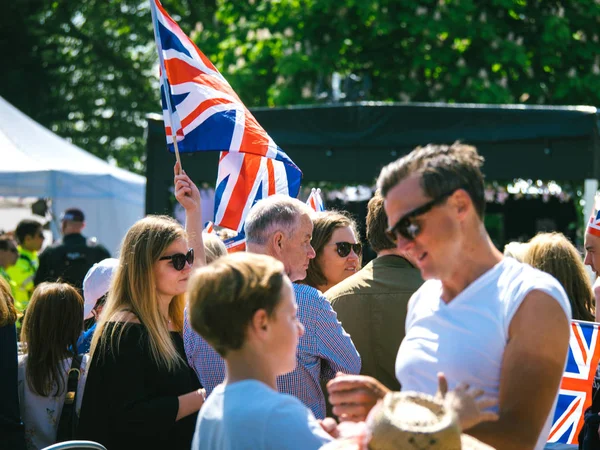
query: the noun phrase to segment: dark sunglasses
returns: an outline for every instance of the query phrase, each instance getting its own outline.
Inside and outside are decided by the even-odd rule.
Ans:
[[[460,188],[456,188],[451,191],[440,196],[430,201],[406,214],[399,219],[396,224],[390,227],[386,231],[386,235],[391,242],[397,243],[399,236],[412,241],[421,231],[421,226],[413,222],[414,219],[430,211],[434,207],[442,203],[455,192]]]
[[[336,250],[339,256],[343,258],[347,257],[350,253],[352,249],[357,256],[361,256],[362,252],[362,246],[360,243],[340,242],[335,242]]]
[[[164,256],[158,259],[161,260],[171,260],[173,265],[174,269],[180,271],[184,269],[186,262],[193,266],[194,258],[194,251],[191,247],[186,254],[181,253],[177,253],[169,256]]]

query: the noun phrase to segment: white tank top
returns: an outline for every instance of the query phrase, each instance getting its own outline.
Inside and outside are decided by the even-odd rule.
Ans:
[[[569,320],[571,319],[571,308],[566,294],[559,282],[550,275],[510,258],[504,258],[501,262],[478,278],[448,304],[441,299],[442,286],[439,280],[429,280],[414,294],[409,302],[406,323],[406,334],[401,344],[396,361],[396,375],[404,390],[412,390],[435,395],[438,386],[437,372],[444,372],[451,390],[462,381],[483,389],[487,395],[498,399],[502,358],[507,343],[510,322],[523,300],[530,291],[537,290],[547,293],[560,304]],[[558,392],[535,449],[543,449],[549,433]]]

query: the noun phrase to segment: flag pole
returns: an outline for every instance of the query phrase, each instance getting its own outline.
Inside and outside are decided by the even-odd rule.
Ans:
[[[169,121],[171,125],[171,133],[177,162],[179,163],[180,171],[182,168],[178,146],[176,132],[172,115],[172,107],[170,99],[170,94],[167,90],[169,86],[168,80],[166,75],[166,71],[162,49],[162,46],[158,34],[158,21],[155,9],[156,5],[154,0],[149,0],[151,12],[154,35],[159,59],[160,69],[160,76],[163,82],[162,84],[165,90],[165,96],[169,118]]]

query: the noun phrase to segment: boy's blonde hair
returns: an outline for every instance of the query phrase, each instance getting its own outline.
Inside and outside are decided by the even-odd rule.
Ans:
[[[243,252],[239,252],[219,258],[211,264],[196,271],[190,280],[188,287],[189,313],[191,326],[223,357],[231,350],[240,349],[245,341],[247,328],[257,310],[264,309],[270,317],[280,300],[285,275],[283,263],[269,256]]]

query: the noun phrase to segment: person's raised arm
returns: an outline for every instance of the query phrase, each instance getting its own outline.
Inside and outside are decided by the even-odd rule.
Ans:
[[[528,294],[514,316],[509,327],[509,340],[504,353],[500,378],[499,401],[499,419],[494,422],[483,422],[466,432],[499,450],[530,450],[534,449],[557,394],[562,376],[570,339],[570,323],[564,311],[557,301],[544,292],[534,290]]]
[[[200,267],[206,265],[206,260],[202,235],[203,228],[200,192],[189,176],[180,167],[178,161],[174,168],[174,174],[175,196],[178,201],[185,210],[186,220],[185,228],[188,235],[189,246],[194,249],[195,260],[194,267]]]

